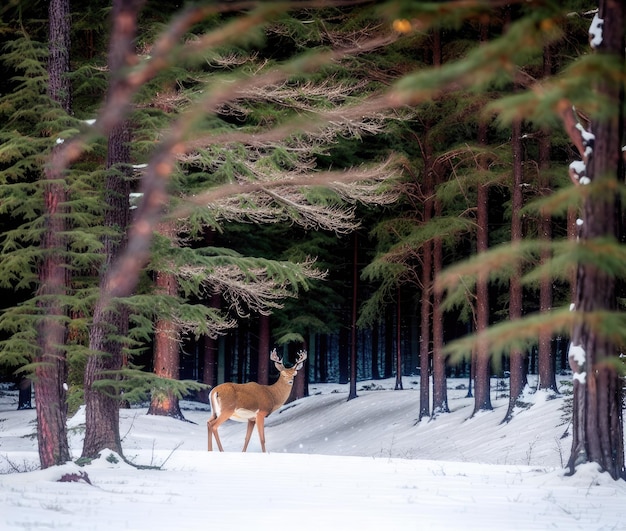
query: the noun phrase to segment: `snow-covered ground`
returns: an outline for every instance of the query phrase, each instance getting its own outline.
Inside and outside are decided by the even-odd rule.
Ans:
[[[256,432],[245,455],[240,452],[246,425],[229,421],[219,429],[226,453],[207,453],[206,421],[210,414],[204,404],[182,402],[187,422],[146,415],[146,408],[121,410],[121,431],[126,459],[137,465],[149,465],[159,469],[138,469],[104,451],[100,459],[83,468],[73,463],[38,471],[34,411],[16,411],[16,393],[0,391],[0,524],[2,530],[46,529],[99,530],[237,530],[242,529],[353,530],[408,529],[412,530],[561,529],[605,530],[626,528],[626,481],[614,481],[589,464],[572,477],[565,476],[562,467],[569,453],[572,432],[563,409],[565,398],[529,393],[525,398],[529,408],[520,409],[509,424],[501,424],[509,399],[492,397],[494,410],[469,418],[474,404],[459,380],[449,380],[449,401],[452,412],[431,421],[416,422],[418,410],[418,378],[406,377],[403,391],[393,391],[394,380],[359,383],[359,397],[347,403],[347,385],[311,385],[311,396],[283,407],[266,420],[267,454],[262,454]],[[69,421],[73,456],[80,456],[85,416],[81,411]],[[86,476],[89,482],[59,482],[65,474]]]

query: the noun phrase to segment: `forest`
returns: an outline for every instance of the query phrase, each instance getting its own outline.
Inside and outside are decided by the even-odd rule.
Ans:
[[[0,361],[2,378],[20,385],[20,408],[36,407],[41,467],[68,462],[67,417],[83,403],[88,411],[83,458],[93,458],[105,447],[121,452],[118,409],[134,402],[149,401],[151,414],[184,418],[178,404],[184,396],[207,402],[209,388],[225,381],[270,383],[277,376],[268,354],[276,347],[287,364],[306,350],[306,368],[298,373],[290,399],[305,397],[311,382],[347,383],[354,400],[359,380],[395,377],[398,391],[404,375],[421,374],[419,420],[449,413],[446,377],[467,377],[476,412],[491,409],[491,378],[507,380],[510,418],[531,374],[537,374],[537,389],[571,393],[574,437],[568,468],[593,460],[616,479],[624,477],[623,424],[623,351],[626,344],[624,214],[624,6],[618,0],[393,2],[304,0],[289,2],[222,1],[159,5],[141,0],[12,0],[0,9]],[[571,374],[571,388],[558,388],[556,375]]]

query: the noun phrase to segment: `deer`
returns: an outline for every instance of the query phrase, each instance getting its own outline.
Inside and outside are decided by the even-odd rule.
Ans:
[[[265,418],[284,404],[289,397],[296,374],[302,368],[308,354],[304,351],[299,351],[297,359],[292,367],[286,368],[277,354],[275,348],[269,355],[280,374],[278,380],[272,385],[262,385],[255,382],[240,384],[229,382],[218,385],[211,390],[209,396],[212,411],[212,415],[207,422],[208,434],[208,451],[212,451],[212,438],[215,437],[219,451],[224,452],[218,433],[219,426],[229,419],[241,422],[247,422],[247,430],[242,452],[246,452],[254,426],[257,425],[262,451],[266,453],[264,427]]]

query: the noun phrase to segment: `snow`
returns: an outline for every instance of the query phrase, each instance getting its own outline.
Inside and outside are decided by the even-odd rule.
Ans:
[[[603,34],[603,19],[600,18],[596,12],[590,26],[589,31],[590,46],[595,49],[602,44]]]
[[[584,162],[582,161],[572,161],[568,167],[578,175],[583,175],[586,171],[586,166]]]
[[[568,357],[576,362],[577,365],[581,366],[585,364],[586,360],[586,353],[583,347],[579,345],[570,344],[569,348]]]
[[[571,443],[571,428],[563,409],[568,397],[527,388],[511,422],[502,424],[509,400],[503,392],[505,380],[493,378],[492,411],[471,416],[474,400],[466,397],[465,380],[448,381],[450,413],[438,415],[435,419],[416,422],[419,403],[419,377],[405,377],[403,391],[393,391],[395,379],[358,383],[358,398],[347,402],[348,385],[311,384],[310,397],[288,404],[270,416],[266,423],[267,454],[261,453],[258,436],[254,433],[247,453],[241,453],[246,425],[228,421],[219,428],[226,453],[206,452],[208,408],[203,404],[184,400],[181,405],[188,422],[146,415],[146,407],[120,410],[120,424],[125,456],[132,463],[160,468],[139,470],[108,451],[86,467],[71,463],[38,471],[34,410],[16,411],[16,392],[0,391],[0,483],[0,528],[4,530],[44,529],[85,530],[137,530],[256,529],[341,530],[422,529],[450,530],[623,529],[623,507],[626,496],[626,481],[614,481],[592,464],[581,466],[573,477],[566,476],[563,469]],[[80,456],[84,426],[84,408],[68,421],[73,457]],[[564,390],[571,388],[571,376],[558,378]],[[67,473],[80,481],[58,482]]]

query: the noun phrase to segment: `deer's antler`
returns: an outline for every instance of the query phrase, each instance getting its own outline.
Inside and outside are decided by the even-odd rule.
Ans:
[[[275,362],[276,368],[280,371],[278,372],[282,372],[285,368],[282,362],[282,358],[279,357],[275,348],[274,348],[270,354],[270,359]]]

